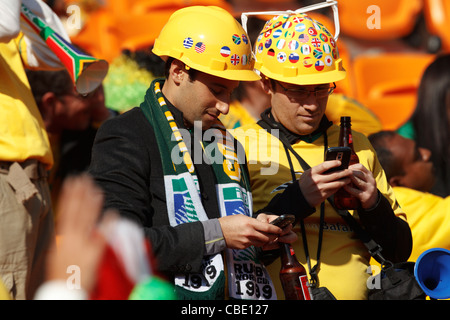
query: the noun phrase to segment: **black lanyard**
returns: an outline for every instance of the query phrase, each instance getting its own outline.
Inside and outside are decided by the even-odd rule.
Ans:
[[[310,282],[311,287],[318,287],[318,273],[320,269],[320,258],[323,236],[324,225],[325,209],[325,204],[323,201],[320,206],[320,215],[319,236],[317,252],[316,264],[311,268],[311,264],[308,246],[307,242],[306,231],[304,223],[304,219],[300,220],[300,224],[304,249],[310,276],[311,277]],[[293,149],[291,145],[287,145],[285,139],[281,138],[281,132],[280,134],[280,139],[283,143],[284,148],[287,156],[293,181],[293,184],[296,180],[295,172],[294,170],[290,154],[291,151],[299,162],[304,172],[310,168],[310,167]],[[328,143],[327,139],[327,135],[325,131],[324,136],[324,155],[326,151]]]
[[[303,219],[300,222],[303,243],[310,276],[310,284],[313,288],[318,286],[318,274],[320,267],[320,258],[323,236],[325,209],[325,203],[321,202],[320,217],[319,238],[318,243],[316,265],[311,268],[311,264],[306,235],[306,232]],[[288,139],[283,132],[283,130],[279,130],[278,138],[283,144],[286,153],[290,168],[293,184],[297,180],[291,158],[290,151],[295,156],[303,170],[305,171],[311,168],[306,162],[292,147]],[[269,134],[274,129],[270,122],[267,118],[267,114],[262,115],[262,120],[258,121],[258,124],[262,127],[268,130]],[[324,138],[324,156],[328,146],[327,133],[325,129],[323,132]]]

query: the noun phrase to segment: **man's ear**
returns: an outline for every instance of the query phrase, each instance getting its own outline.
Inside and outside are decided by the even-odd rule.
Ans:
[[[389,183],[392,187],[399,186],[403,186],[402,180],[403,180],[402,176],[397,176],[399,175],[395,176],[394,176],[389,179]]]
[[[272,84],[269,78],[266,77],[262,75],[260,80],[264,91],[268,94],[269,94],[273,93]]]
[[[185,70],[185,64],[179,60],[175,59],[174,61],[173,59],[169,72],[169,77],[171,77],[172,81],[177,84],[180,84],[183,79],[183,77],[187,74]]]
[[[56,113],[56,110],[58,102],[58,97],[52,92],[46,92],[42,97],[39,105],[39,109],[45,124],[46,128],[48,128],[51,124],[52,123]]]

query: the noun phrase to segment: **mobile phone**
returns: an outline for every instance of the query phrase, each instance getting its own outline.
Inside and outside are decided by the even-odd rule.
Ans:
[[[287,226],[295,221],[295,215],[285,214],[280,216],[271,222],[270,223],[281,228],[283,228]]]
[[[348,168],[351,154],[351,148],[349,147],[329,147],[326,152],[325,161],[337,160],[341,160],[341,165],[338,167],[332,168],[324,172],[324,174],[328,174],[337,171],[343,170]]]

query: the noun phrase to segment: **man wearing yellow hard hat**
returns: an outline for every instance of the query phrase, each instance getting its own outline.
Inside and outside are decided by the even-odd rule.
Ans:
[[[307,270],[311,286],[318,288],[327,288],[336,299],[367,299],[367,284],[370,253],[353,231],[326,199],[342,187],[358,198],[361,204],[358,209],[349,211],[383,248],[383,256],[393,262],[407,259],[411,251],[411,233],[409,227],[388,183],[374,151],[364,134],[353,131],[353,146],[361,162],[329,175],[324,172],[341,164],[338,160],[324,161],[326,148],[338,146],[339,126],[330,122],[325,115],[329,95],[333,93],[336,82],[345,78],[346,73],[338,52],[336,43],[338,36],[332,34],[318,21],[312,19],[305,13],[319,6],[315,5],[294,11],[273,12],[274,17],[267,22],[254,45],[255,68],[260,72],[265,89],[271,96],[271,107],[262,114],[259,123],[235,129],[233,133],[245,148],[248,161],[255,210],[263,209],[267,211],[295,214],[300,224],[293,229],[299,234],[299,240],[292,243],[297,257]],[[267,267],[274,282],[279,299],[285,299],[277,276],[280,270],[280,258]],[[335,9],[335,23],[338,23],[336,1],[327,1],[325,6],[331,6]],[[277,203],[274,199],[290,194],[290,200]],[[277,167],[277,171],[267,172],[267,167]],[[243,13],[247,15],[262,13]],[[355,186],[349,187],[350,181]]]
[[[296,238],[294,232],[286,231],[268,223],[277,215],[261,215],[256,219],[252,218],[252,200],[245,161],[239,161],[233,140],[218,119],[219,115],[228,113],[231,93],[241,81],[255,81],[261,78],[253,70],[254,61],[247,35],[240,24],[226,11],[217,7],[192,6],[178,10],[172,15],[155,42],[153,52],[165,61],[165,79],[157,79],[152,82],[141,105],[103,124],[99,129],[93,149],[90,171],[105,194],[105,207],[113,208],[141,225],[151,242],[152,250],[156,257],[158,271],[173,280],[180,299],[220,299],[228,296],[239,299],[276,299],[275,291],[264,265],[259,262],[257,246],[277,245],[276,241],[291,241]],[[228,279],[229,289],[224,285]]]

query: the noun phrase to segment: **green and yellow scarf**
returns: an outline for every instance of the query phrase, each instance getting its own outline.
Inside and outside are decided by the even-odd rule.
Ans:
[[[197,221],[204,221],[209,219],[202,205],[197,177],[194,164],[185,142],[188,136],[182,134],[183,130],[179,129],[161,91],[164,80],[156,79],[152,83],[146,94],[144,102],[140,106],[154,130],[162,162],[166,195],[167,209],[171,226]],[[252,199],[247,172],[239,160],[234,145],[234,140],[219,121],[205,132],[199,131],[204,153],[202,157],[211,164],[217,179],[216,189],[221,216],[242,214],[252,216]],[[276,299],[276,294],[269,276],[263,264],[259,262],[254,246],[243,250],[226,249],[225,255],[227,263],[229,291],[230,297],[240,299]],[[225,295],[225,271],[222,253],[204,257],[202,272],[198,274],[181,274],[175,277],[175,283],[179,296],[184,299],[223,299]]]

